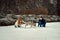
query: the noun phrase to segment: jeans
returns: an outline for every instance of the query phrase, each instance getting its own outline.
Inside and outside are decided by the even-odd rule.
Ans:
[[[40,24],[42,23],[38,23],[38,28],[40,26],[41,27],[45,27],[46,23]]]

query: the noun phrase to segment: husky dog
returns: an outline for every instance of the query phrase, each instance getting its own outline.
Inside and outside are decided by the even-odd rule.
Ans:
[[[30,25],[30,27],[36,26],[36,23],[35,23],[31,21],[27,21],[25,24],[25,29],[27,25]]]

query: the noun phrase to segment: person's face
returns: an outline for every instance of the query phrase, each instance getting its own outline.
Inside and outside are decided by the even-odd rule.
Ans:
[[[42,18],[39,19],[42,20]]]

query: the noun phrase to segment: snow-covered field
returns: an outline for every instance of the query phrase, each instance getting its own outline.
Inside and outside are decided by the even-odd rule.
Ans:
[[[13,26],[8,26],[0,27],[0,40],[60,40],[60,22],[54,22],[52,23],[48,23],[46,24],[46,28],[42,27],[37,27],[29,28],[31,27],[26,28],[22,27],[24,28],[16,28],[12,25]]]

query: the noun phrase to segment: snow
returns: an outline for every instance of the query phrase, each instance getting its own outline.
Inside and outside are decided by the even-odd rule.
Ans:
[[[1,27],[0,25],[0,40],[60,40],[60,22],[55,22],[51,23],[47,23],[45,28],[43,27],[36,27],[38,26],[34,27],[31,28],[27,26],[27,28],[22,27],[20,28],[15,28],[14,25],[10,26],[5,26]],[[23,26],[24,26],[24,25],[23,24]]]

